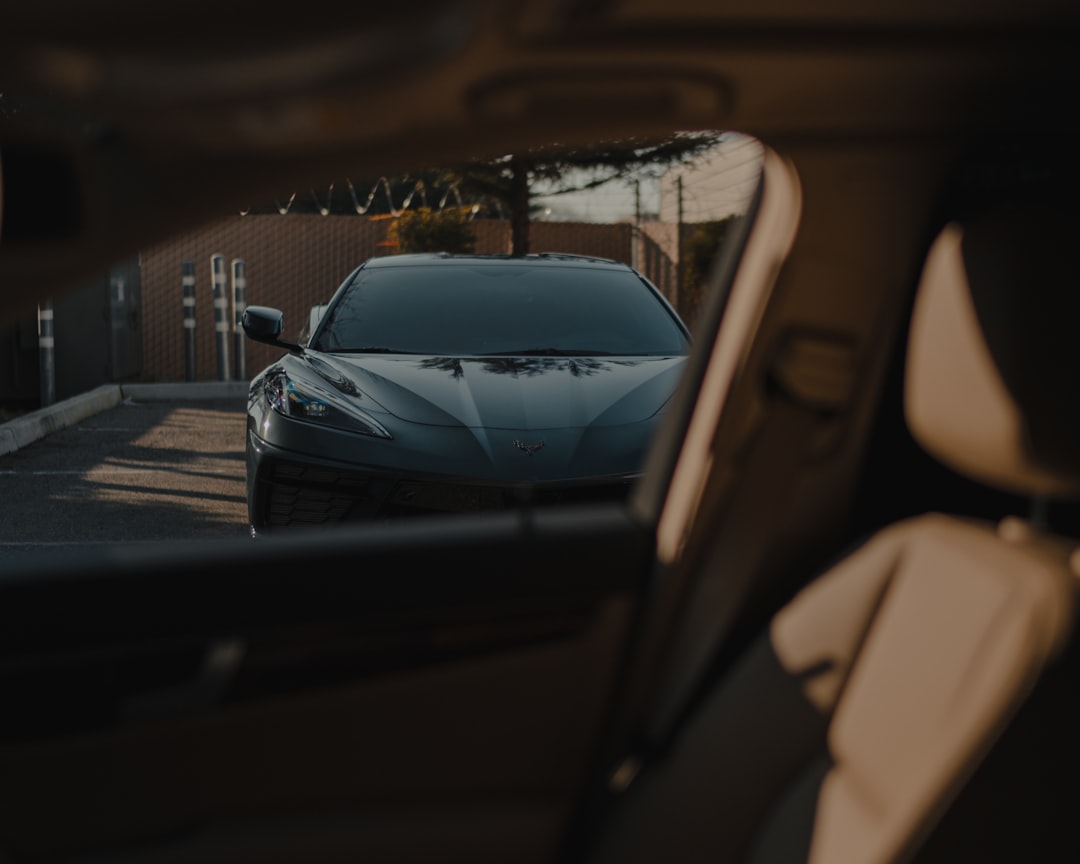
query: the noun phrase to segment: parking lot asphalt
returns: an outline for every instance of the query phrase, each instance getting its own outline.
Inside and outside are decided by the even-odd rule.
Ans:
[[[101,547],[150,544],[176,540],[197,542],[208,538],[243,537],[247,534],[244,455],[245,414],[243,398],[142,401],[131,396],[115,406],[0,458],[0,570],[51,551],[64,550],[69,554]]]

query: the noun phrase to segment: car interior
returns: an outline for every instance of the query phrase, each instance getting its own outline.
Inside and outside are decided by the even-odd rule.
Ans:
[[[711,129],[735,129],[763,142],[761,177],[746,219],[716,254],[685,374],[630,503],[438,516],[277,539],[52,554],[0,574],[0,862],[536,861],[1076,861],[1076,599],[1080,562],[1080,411],[1072,394],[1078,296],[1072,285],[1079,185],[1069,115],[1080,80],[1080,7],[1055,0],[939,3],[759,0],[429,0],[344,10],[320,0],[280,18],[251,3],[146,5],[55,0],[7,9],[0,42],[0,309],[12,319],[76,279],[235,206],[372,165],[383,171],[526,150]]]

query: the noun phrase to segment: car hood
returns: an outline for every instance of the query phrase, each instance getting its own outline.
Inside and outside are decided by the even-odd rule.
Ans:
[[[407,422],[429,425],[495,429],[531,430],[578,428],[629,424],[643,421],[654,415],[672,395],[686,356],[646,357],[499,357],[468,358],[407,355],[330,355],[311,352],[300,362],[342,391],[355,386],[366,409],[373,409],[372,400],[387,413]]]

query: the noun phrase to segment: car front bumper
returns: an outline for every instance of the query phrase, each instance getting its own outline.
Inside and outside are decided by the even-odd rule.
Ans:
[[[247,446],[248,506],[253,536],[288,529],[427,514],[497,510],[508,508],[625,500],[638,475],[618,475],[535,483],[506,483],[468,478],[393,471],[327,459],[287,450],[265,441],[249,427]]]

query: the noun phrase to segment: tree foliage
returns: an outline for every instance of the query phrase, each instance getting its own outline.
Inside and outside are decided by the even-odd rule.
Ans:
[[[615,180],[659,174],[671,167],[689,162],[715,146],[721,140],[722,132],[684,132],[659,140],[626,139],[604,142],[589,148],[567,149],[554,146],[463,165],[447,173],[444,181],[455,183],[465,198],[485,204],[511,220],[513,254],[528,253],[528,227],[532,199],[541,185],[546,196],[596,188]]]
[[[427,252],[446,252],[454,254],[471,253],[475,251],[475,234],[469,220],[470,208],[462,207],[447,207],[438,211],[426,206],[405,211],[395,218],[388,232],[388,238],[394,244],[396,251],[404,253]]]
[[[678,304],[680,314],[689,326],[696,320],[701,308],[712,263],[721,249],[743,217],[734,214],[723,219],[704,222],[696,224],[684,243],[682,251],[682,281]]]

